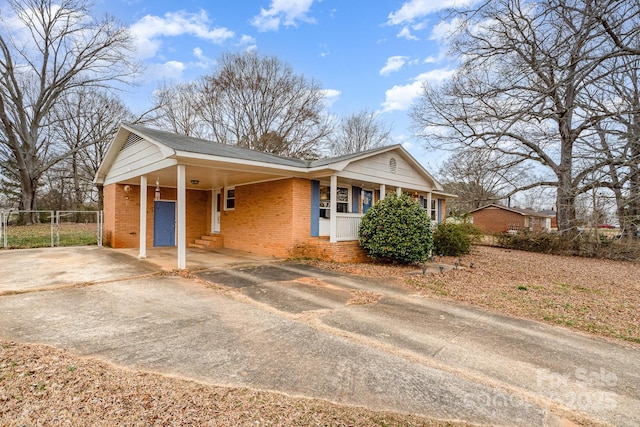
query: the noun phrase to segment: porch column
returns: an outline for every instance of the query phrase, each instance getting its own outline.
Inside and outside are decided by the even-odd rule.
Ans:
[[[381,184],[379,188],[380,196],[379,195],[379,200],[383,200],[385,198],[386,194],[386,186],[385,184]]]
[[[432,194],[433,193],[429,192],[427,194],[427,212],[429,217],[429,221],[433,220],[432,219],[432,210],[431,206],[432,202]]]
[[[140,178],[140,208],[139,231],[139,259],[145,259],[147,255],[146,252],[147,210],[147,177],[143,175]]]
[[[398,197],[402,195],[402,189],[401,187],[397,187],[396,190],[396,194]]]
[[[178,165],[177,168],[177,242],[178,264],[178,269],[186,269],[186,171],[184,165]]]
[[[336,216],[337,212],[337,176],[333,174],[330,178],[330,242],[333,243],[337,242],[337,220]]]

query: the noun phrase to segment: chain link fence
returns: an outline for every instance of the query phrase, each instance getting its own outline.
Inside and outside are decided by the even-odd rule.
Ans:
[[[30,211],[11,210],[7,211],[0,211],[0,248],[8,249],[67,246],[97,245],[102,247],[103,217],[103,211],[52,211],[46,210]]]

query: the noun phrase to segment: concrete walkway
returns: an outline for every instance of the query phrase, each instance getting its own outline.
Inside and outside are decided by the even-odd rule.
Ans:
[[[251,387],[382,409],[422,414],[441,419],[462,419],[476,423],[519,426],[564,425],[569,422],[635,426],[640,424],[640,394],[639,349],[533,322],[507,318],[461,305],[419,297],[391,279],[368,279],[315,269],[304,265],[235,253],[188,253],[195,273],[187,277],[155,273],[164,271],[159,255],[142,261],[121,251],[99,248],[62,248],[0,252],[0,337],[21,342],[44,343],[72,350],[78,354],[102,358],[127,367],[176,375],[216,384]]]

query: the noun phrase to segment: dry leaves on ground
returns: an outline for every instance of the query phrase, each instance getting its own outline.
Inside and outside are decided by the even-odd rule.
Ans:
[[[607,337],[640,343],[640,263],[551,255],[481,246],[476,246],[470,255],[462,256],[460,269],[447,270],[442,274],[414,274],[417,267],[370,264],[339,264],[320,262],[313,262],[316,266],[362,275],[382,277],[403,277],[406,283],[412,286],[425,295],[454,300],[489,309],[507,315],[537,320]],[[434,260],[436,264],[453,265],[459,258],[446,257]]]
[[[392,425],[413,426],[461,426],[469,424],[435,421],[416,416],[371,411],[361,408],[338,405],[319,400],[289,397],[278,393],[212,386],[156,374],[127,371],[98,360],[77,357],[68,352],[43,345],[23,345],[0,340],[0,426],[47,425],[98,426],[126,425],[131,426],[388,426]]]

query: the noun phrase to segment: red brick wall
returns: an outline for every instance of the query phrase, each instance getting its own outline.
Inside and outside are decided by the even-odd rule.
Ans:
[[[298,242],[306,241],[310,234],[310,213],[311,193],[310,180],[293,178],[235,187],[235,209],[230,211],[225,210],[223,205],[221,213],[221,233],[224,237],[224,246],[228,248],[242,250],[259,254],[281,257],[289,257],[292,249]]]
[[[308,257],[341,262],[362,262],[370,260],[360,248],[357,241],[330,244],[327,239],[310,238],[310,219],[311,189],[310,180],[292,178],[275,181],[235,187],[235,210],[224,211],[224,197],[222,197],[221,228],[225,247],[284,258],[293,257]],[[116,248],[139,247],[139,186],[131,185],[129,193],[124,193],[124,185],[115,184],[104,187],[105,213],[104,244]],[[210,231],[212,196],[212,191],[187,190],[187,243],[191,242]],[[154,219],[153,208],[155,187],[149,186],[147,196],[147,246],[152,248]],[[176,188],[161,188],[161,200],[176,200]]]
[[[296,258],[310,258],[341,263],[354,262],[369,262],[372,260],[367,255],[365,251],[360,248],[358,241],[347,241],[332,243],[326,238],[317,238],[311,237],[305,243],[300,243],[291,251],[291,257]]]
[[[116,248],[132,248],[139,247],[140,197],[140,186],[134,185],[129,185],[130,190],[127,194],[124,190],[126,185],[118,184],[113,184],[104,187],[104,244]],[[192,241],[209,232],[210,228],[210,218],[211,206],[210,191],[186,190],[186,213],[187,219],[186,236],[187,242]],[[147,247],[153,246],[154,217],[153,207],[154,203],[155,187],[147,187]],[[161,200],[175,201],[177,192],[176,188],[161,188]]]
[[[510,225],[515,224],[517,225],[521,231],[524,227],[524,218],[522,215],[499,208],[488,207],[478,211],[471,213],[473,220],[473,225],[481,229],[485,233],[499,233],[508,231]]]

